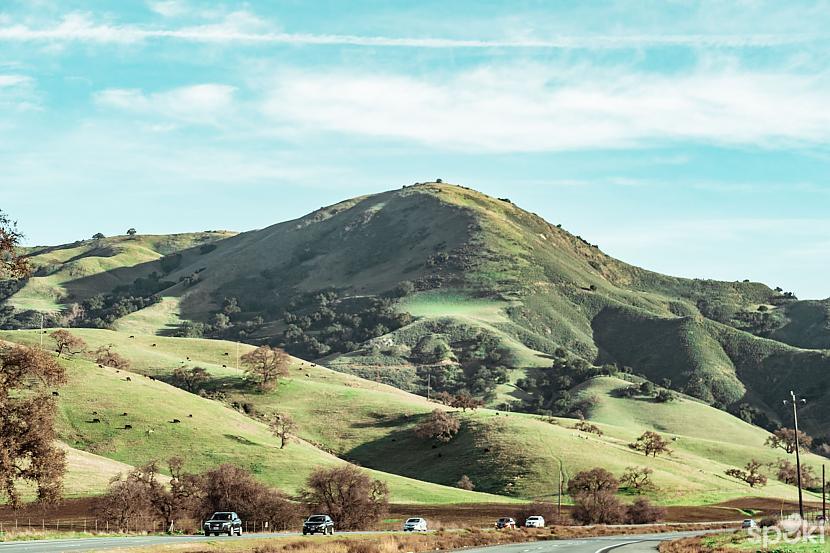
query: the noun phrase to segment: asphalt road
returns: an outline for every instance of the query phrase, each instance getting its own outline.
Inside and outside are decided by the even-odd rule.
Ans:
[[[615,553],[655,553],[660,541],[675,539],[699,534],[707,532],[683,532],[658,534],[613,537],[609,536],[590,538],[526,543],[465,550],[465,553],[607,553],[611,551]],[[246,534],[241,537],[167,536],[145,536],[54,540],[43,540],[0,543],[0,553],[52,553],[97,551],[167,544],[195,543],[208,541],[265,538],[274,534]],[[283,536],[299,535],[301,534],[279,534]],[[358,532],[366,535],[371,532]]]

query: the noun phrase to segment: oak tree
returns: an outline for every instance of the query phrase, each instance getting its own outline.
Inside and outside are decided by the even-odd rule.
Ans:
[[[272,389],[277,384],[279,377],[288,375],[290,360],[290,356],[282,349],[263,345],[250,352],[245,354],[241,357],[241,361],[245,368],[248,378],[257,383],[262,390]]]
[[[629,444],[629,447],[635,450],[643,452],[647,456],[651,455],[651,456],[655,457],[659,454],[666,453],[671,453],[668,442],[658,433],[651,431],[646,431],[633,443]]]
[[[67,357],[83,352],[87,346],[86,342],[81,338],[64,329],[60,329],[51,333],[51,338],[55,341],[57,356],[60,357],[63,353],[67,353]]]
[[[269,423],[272,434],[276,437],[280,438],[280,449],[284,449],[286,445],[290,440],[297,428],[297,424],[288,414],[282,413],[277,413]]]
[[[5,495],[11,505],[17,507],[21,501],[17,486],[23,482],[33,483],[37,488],[37,500],[45,503],[57,501],[61,497],[65,462],[64,452],[57,446],[55,424],[56,406],[54,398],[48,389],[63,384],[66,380],[65,372],[52,355],[39,349],[16,346],[0,348],[0,487],[0,495]]]
[[[416,436],[422,439],[434,439],[446,443],[451,441],[460,428],[460,423],[457,418],[446,412],[440,409],[435,409],[431,414],[417,425],[415,429]]]

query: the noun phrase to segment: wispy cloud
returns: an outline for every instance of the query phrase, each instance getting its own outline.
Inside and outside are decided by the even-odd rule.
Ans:
[[[317,72],[288,71],[275,78],[262,108],[273,118],[302,128],[408,140],[446,149],[505,152],[642,147],[658,142],[684,141],[772,147],[823,143],[830,139],[830,112],[824,108],[830,95],[830,78],[824,76],[703,68],[680,76],[583,66],[560,68],[538,65],[519,66],[479,68],[440,78],[417,78],[400,74],[357,74],[351,71]]]
[[[32,82],[32,78],[24,75],[8,74],[0,74],[0,88],[14,87],[22,85],[27,85]]]
[[[232,108],[235,87],[219,84],[200,84],[191,86],[182,87],[163,92],[148,94],[136,89],[106,89],[95,94],[95,101],[100,106],[141,114],[160,116],[184,122],[206,124],[218,124],[223,117],[227,116]]]
[[[0,40],[28,42],[45,41],[109,43],[133,43],[163,39],[196,42],[227,42],[231,43],[414,48],[435,48],[576,49],[610,49],[659,46],[720,47],[740,48],[747,47],[772,47],[808,43],[826,39],[823,35],[798,33],[734,34],[711,34],[699,33],[677,34],[595,34],[573,35],[562,34],[557,36],[480,39],[422,36],[399,37],[340,34],[290,33],[273,30],[273,26],[247,12],[234,12],[218,23],[174,28],[158,28],[127,24],[121,25],[97,22],[86,13],[70,13],[54,25],[34,26],[19,24],[6,24],[0,28]],[[173,1],[150,2],[151,9],[164,16],[174,16],[182,13],[182,3]]]

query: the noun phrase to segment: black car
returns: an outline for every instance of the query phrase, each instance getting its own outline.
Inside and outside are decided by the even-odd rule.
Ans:
[[[327,515],[312,515],[303,523],[303,535],[321,533],[325,535],[333,535],[334,531],[334,521]]]
[[[224,534],[231,536],[235,534],[241,536],[243,532],[242,529],[242,522],[239,516],[234,512],[215,512],[204,524],[204,536]]]

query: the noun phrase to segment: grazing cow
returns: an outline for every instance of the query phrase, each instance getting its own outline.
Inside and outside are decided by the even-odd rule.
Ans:
[[[154,343],[150,345],[152,346],[150,347],[156,347],[156,344]]]
[[[171,422],[171,423],[176,424],[182,422],[178,419],[176,419],[174,418]]]
[[[127,412],[123,412],[121,416],[128,416],[128,413]]]
[[[93,423],[99,423],[101,422],[99,418],[94,418],[90,421]]]
[[[100,368],[104,368],[103,364],[98,364],[99,369]]]
[[[93,411],[92,414],[93,415],[98,415],[98,412],[97,411]]]
[[[128,424],[125,424],[124,429],[127,430],[134,428],[131,426],[133,425]]]
[[[230,353],[226,352],[225,351],[224,356],[228,356],[229,354]]]
[[[155,432],[154,431],[152,428],[148,429],[146,431],[147,436],[151,436],[150,435]]]
[[[59,396],[60,396],[59,392],[57,391],[52,391],[52,396],[58,397]]]
[[[189,414],[188,417],[191,418],[194,416],[191,414]]]
[[[191,360],[190,357],[186,357],[187,361],[190,361]]]
[[[128,337],[131,339],[134,339],[135,337],[136,336],[132,335]]]
[[[127,376],[125,380],[129,382],[133,381],[132,380],[131,377]]]
[[[222,365],[223,368],[227,368],[227,365],[225,364]]]

